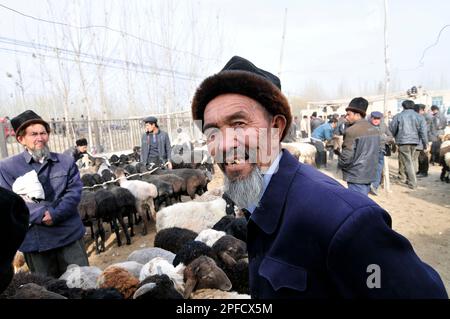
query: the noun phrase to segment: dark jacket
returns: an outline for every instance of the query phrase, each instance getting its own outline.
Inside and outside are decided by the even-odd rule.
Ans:
[[[396,144],[401,145],[416,145],[422,142],[426,144],[428,143],[427,134],[426,122],[424,118],[412,109],[405,109],[400,113],[395,115],[392,120],[389,127],[395,139]]]
[[[85,230],[77,209],[81,197],[82,185],[78,169],[71,157],[62,154],[50,153],[49,158],[45,160],[43,164],[35,162],[27,151],[0,161],[0,186],[12,191],[12,185],[16,179],[34,169],[36,172],[45,192],[45,200],[38,203],[26,203],[30,213],[30,227],[20,248],[21,252],[33,252],[44,251],[65,246],[83,237]],[[46,210],[48,210],[52,218],[53,225],[47,226],[41,222]]]
[[[387,212],[366,196],[349,190],[312,167],[301,163],[284,149],[278,171],[273,176],[259,204],[248,221],[248,241],[250,290],[252,298],[448,298],[443,283],[437,272],[419,259],[408,240],[391,229],[391,219]],[[381,268],[381,287],[369,289],[367,283],[371,274],[367,268],[374,264]]]
[[[338,164],[342,171],[344,180],[351,183],[362,184],[369,184],[376,179],[376,170],[374,169],[377,165],[379,156],[380,146],[380,135],[378,130],[365,119],[358,120],[345,130],[341,156],[339,157]]]
[[[157,137],[158,141],[159,159],[164,163],[171,159],[171,146],[170,139],[167,133],[159,129],[158,130]],[[150,145],[147,138],[147,133],[143,133],[141,140],[141,162],[146,163],[148,158],[149,150]]]

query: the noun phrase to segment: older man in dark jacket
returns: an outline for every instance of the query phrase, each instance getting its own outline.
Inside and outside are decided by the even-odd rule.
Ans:
[[[339,183],[310,166],[301,163],[285,150],[280,151],[280,144],[292,119],[289,103],[282,93],[279,78],[240,57],[233,57],[220,72],[204,80],[197,90],[192,103],[193,118],[199,123],[206,136],[209,150],[224,173],[226,193],[238,206],[244,209],[248,222],[249,285],[252,298],[447,298],[447,294],[438,273],[419,259],[407,239],[392,230],[390,216],[382,208],[365,196],[342,187]]]
[[[368,105],[368,101],[360,96],[352,100],[346,109],[348,126],[345,131],[341,156],[339,158],[338,167],[342,169],[343,175],[343,179],[347,182],[349,189],[359,192],[366,195],[370,192],[370,184],[376,180],[376,175],[379,157],[380,145],[380,134],[378,129],[374,127],[365,119],[365,115]]]
[[[24,253],[27,264],[31,271],[54,277],[58,277],[65,272],[68,264],[88,265],[88,260],[82,239],[85,233],[85,229],[79,216],[77,208],[81,195],[82,185],[78,170],[72,158],[66,155],[50,152],[47,144],[49,139],[50,127],[42,118],[32,111],[28,110],[20,114],[11,121],[16,134],[17,141],[25,147],[25,152],[0,161],[0,186],[13,191],[22,196],[25,200],[30,213],[30,226],[20,249]]]
[[[396,144],[399,146],[399,167],[403,166],[406,173],[406,184],[412,189],[417,189],[417,179],[413,160],[416,147],[419,143],[423,143],[423,150],[426,151],[428,142],[427,135],[426,122],[424,118],[414,111],[415,103],[409,99],[402,102],[404,110],[400,113],[394,116],[390,124],[390,129],[395,139]],[[405,177],[400,176],[401,180],[405,179]],[[402,170],[400,170],[400,174],[402,174]]]

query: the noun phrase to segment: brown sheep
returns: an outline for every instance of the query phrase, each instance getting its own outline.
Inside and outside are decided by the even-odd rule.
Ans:
[[[139,284],[139,280],[135,277],[128,271],[122,268],[118,267],[108,267],[100,276],[97,281],[97,288],[116,288],[123,296],[125,300],[133,296]]]

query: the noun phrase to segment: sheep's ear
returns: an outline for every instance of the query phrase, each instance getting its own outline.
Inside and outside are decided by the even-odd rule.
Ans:
[[[184,296],[185,299],[188,299],[192,293],[194,289],[197,284],[197,279],[196,277],[194,278],[188,278],[185,285]]]
[[[236,264],[236,260],[226,252],[221,252],[220,251],[219,256],[226,265],[230,266],[234,266]]]

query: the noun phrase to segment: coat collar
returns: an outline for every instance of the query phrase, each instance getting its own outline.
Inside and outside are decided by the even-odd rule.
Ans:
[[[265,233],[270,234],[274,232],[277,227],[284,208],[286,198],[292,181],[299,166],[299,161],[292,156],[289,152],[283,149],[283,154],[280,161],[278,172],[273,175],[267,188],[259,204],[259,205],[251,215],[250,219],[258,225]]]
[[[30,153],[26,150],[22,153],[26,161],[29,165],[33,159]],[[43,162],[45,162],[49,160],[54,161],[52,162],[57,162],[58,160],[58,159],[55,153],[51,152],[50,151],[49,157]]]

